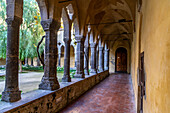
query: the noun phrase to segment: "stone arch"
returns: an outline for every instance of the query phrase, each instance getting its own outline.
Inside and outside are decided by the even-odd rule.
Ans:
[[[115,54],[117,49],[121,47],[125,48],[127,51],[127,73],[130,73],[130,68],[131,56],[130,52],[131,52],[130,46],[128,41],[126,40],[118,39],[120,40],[116,40],[113,44],[113,46],[111,46],[110,53],[110,61],[109,65],[110,63],[109,67],[110,65],[110,70],[111,72],[115,72],[115,57],[116,55]]]
[[[127,49],[123,47],[120,47],[116,49],[115,54],[115,72],[127,72],[127,59],[128,61],[127,56]],[[120,69],[116,68],[119,67],[117,65],[118,60],[119,56],[118,58],[118,53],[121,53],[120,58],[121,56],[121,66],[119,66]],[[124,59],[123,64],[122,61]],[[122,58],[122,55],[123,57],[124,55],[123,59]]]

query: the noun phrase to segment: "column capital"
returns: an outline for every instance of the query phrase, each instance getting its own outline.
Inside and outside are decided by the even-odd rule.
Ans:
[[[56,20],[52,19],[49,19],[41,21],[41,24],[44,30],[44,31],[55,30],[59,30],[59,29],[61,25],[61,23]]]
[[[90,43],[90,47],[93,48],[94,48],[98,45],[95,43]]]
[[[103,51],[104,49],[104,47],[99,47],[99,51]]]
[[[105,49],[106,52],[109,52],[111,50],[109,49]]]
[[[14,26],[18,25],[21,25],[22,23],[22,18],[16,17],[16,16],[13,18],[9,18],[9,16],[6,20],[7,25],[10,26],[16,27]]]
[[[71,43],[71,39],[67,38],[65,38],[62,40],[66,43]]]
[[[82,42],[83,41],[84,43],[85,37],[81,35],[77,35],[76,34],[75,39],[77,42]]]

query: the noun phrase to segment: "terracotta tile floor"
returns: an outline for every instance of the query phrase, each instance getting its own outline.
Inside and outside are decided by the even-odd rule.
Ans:
[[[62,110],[60,113],[136,113],[135,110],[135,106],[134,95],[132,86],[131,79],[130,75],[126,74],[111,74],[111,75],[99,84],[97,85],[82,96],[74,102]]]

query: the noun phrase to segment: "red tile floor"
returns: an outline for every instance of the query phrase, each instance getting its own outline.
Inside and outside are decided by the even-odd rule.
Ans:
[[[61,113],[136,113],[135,108],[135,103],[133,90],[132,86],[131,77],[129,74],[110,74],[110,76],[103,81],[87,92],[74,102],[69,105],[60,112]]]

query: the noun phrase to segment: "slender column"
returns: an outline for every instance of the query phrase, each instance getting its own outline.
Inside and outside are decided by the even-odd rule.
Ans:
[[[96,69],[98,73],[98,67],[99,61],[98,60],[99,58],[98,53],[99,55],[98,47],[97,45],[96,52]]]
[[[28,64],[28,58],[25,58],[25,66],[29,65]]]
[[[38,57],[37,60],[37,66],[40,66],[40,61]]]
[[[64,58],[64,75],[62,79],[63,82],[71,82],[70,71],[70,42],[71,42],[69,38],[64,38],[65,45]]]
[[[84,71],[85,75],[89,75],[89,47],[85,47],[84,50]]]
[[[45,56],[44,61],[45,65],[44,68],[44,75],[39,86],[39,89],[48,90],[54,90],[59,89],[60,86],[59,85],[57,78],[56,72],[57,56],[57,39],[56,30],[58,30],[60,26],[60,23],[52,19],[47,19],[49,20],[43,21],[41,23],[43,28],[46,33],[45,48]]]
[[[90,73],[92,74],[96,74],[97,73],[96,66],[96,43],[92,43],[90,44],[91,52],[91,69]]]
[[[21,99],[21,91],[19,89],[18,84],[18,68],[19,62],[18,64],[19,58],[18,60],[19,52],[19,28],[22,22],[22,19],[17,17],[13,17],[15,18],[7,18],[6,21],[8,26],[7,35],[7,45],[6,62],[6,77],[5,88],[3,92],[2,93],[2,101],[13,102],[17,101]]]
[[[75,57],[75,67],[76,69],[76,64],[77,60],[76,62],[77,58],[77,54],[76,49],[78,47],[75,47],[75,53],[74,51]]]
[[[105,50],[105,54],[104,61],[105,59],[104,64],[105,65],[104,68],[105,70],[109,70],[109,49],[107,49]]]
[[[59,48],[58,55],[58,67],[61,67],[61,50]]]
[[[31,66],[34,66],[33,62],[33,58],[31,58]]]
[[[99,71],[102,72],[104,71],[104,47],[99,47]]]
[[[77,53],[76,68],[76,75],[75,73],[74,77],[79,78],[85,78],[84,69],[84,37],[82,36],[76,36],[77,47],[76,52],[77,50],[76,54]]]

